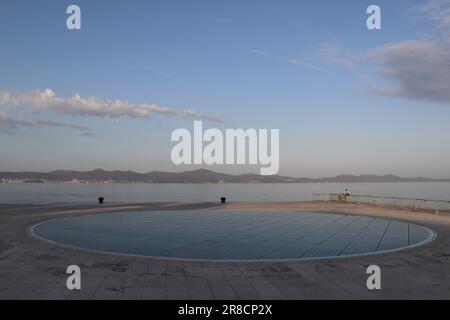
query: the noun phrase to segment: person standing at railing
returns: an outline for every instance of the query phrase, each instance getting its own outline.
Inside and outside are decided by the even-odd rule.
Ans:
[[[350,199],[351,194],[348,188],[346,188],[344,193],[343,196],[346,202],[347,200],[348,202],[349,197]]]

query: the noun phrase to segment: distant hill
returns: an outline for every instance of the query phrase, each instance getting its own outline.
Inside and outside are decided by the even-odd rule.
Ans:
[[[361,183],[365,182],[369,183],[376,182],[423,182],[450,181],[450,179],[444,179],[438,180],[421,177],[411,178],[404,178],[393,175],[340,175],[332,177],[314,179],[305,177],[297,178],[277,175],[273,176],[263,176],[255,174],[244,174],[236,175],[220,173],[204,169],[174,173],[166,172],[154,171],[147,173],[139,173],[131,171],[107,171],[100,169],[89,171],[79,171],[59,170],[46,173],[38,172],[0,172],[0,182],[55,182],[78,183],[328,183]]]

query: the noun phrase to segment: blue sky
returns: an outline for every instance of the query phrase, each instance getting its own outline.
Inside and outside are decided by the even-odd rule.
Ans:
[[[450,177],[450,80],[450,8],[448,0],[415,1],[264,1],[203,1],[199,0],[159,1],[4,1],[0,5],[0,171],[72,169],[86,170],[97,168],[140,171],[162,170],[175,171],[196,169],[190,166],[175,167],[170,160],[170,133],[176,128],[192,128],[194,118],[206,119],[205,126],[221,128],[280,128],[280,174],[317,177],[340,174],[391,173],[406,176]],[[66,29],[66,7],[71,4],[80,5],[82,14],[82,30],[70,31]],[[382,11],[382,31],[366,29],[366,9],[369,4],[378,4]],[[112,113],[113,100],[127,101],[129,109],[141,104],[152,105],[150,115],[139,116],[131,112]],[[101,110],[79,110],[66,100],[76,95],[83,99],[93,97],[103,106]],[[61,99],[51,107],[33,101],[33,94],[50,89],[50,99]],[[210,168],[224,172],[258,172],[258,166],[223,166]],[[15,104],[10,101],[12,93],[20,102]],[[214,123],[210,118],[223,120]]]

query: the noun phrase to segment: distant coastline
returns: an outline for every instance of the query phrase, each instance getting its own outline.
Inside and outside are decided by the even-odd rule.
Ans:
[[[107,171],[100,169],[89,171],[82,171],[60,170],[52,171],[47,173],[43,172],[0,172],[0,183],[68,183],[72,184],[117,183],[359,183],[414,182],[450,182],[450,179],[434,179],[422,177],[408,178],[401,177],[394,175],[340,175],[332,177],[318,178],[313,178],[303,177],[297,178],[277,175],[273,176],[263,176],[255,174],[242,174],[238,175],[226,174],[204,169],[174,173],[170,172],[153,171],[148,173],[139,173],[132,171]]]

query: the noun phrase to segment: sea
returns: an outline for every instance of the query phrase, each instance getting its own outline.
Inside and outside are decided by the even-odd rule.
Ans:
[[[220,197],[226,197],[228,201],[305,201],[317,199],[312,194],[323,193],[342,193],[348,188],[353,195],[365,195],[399,197],[450,201],[450,182],[437,182],[415,183],[409,182],[405,183],[305,183],[271,184],[139,184],[75,184],[53,183],[32,183],[0,184],[0,204],[34,204],[57,203],[92,203],[97,201],[98,197],[104,197],[107,203],[123,202],[212,202],[219,201]]]

